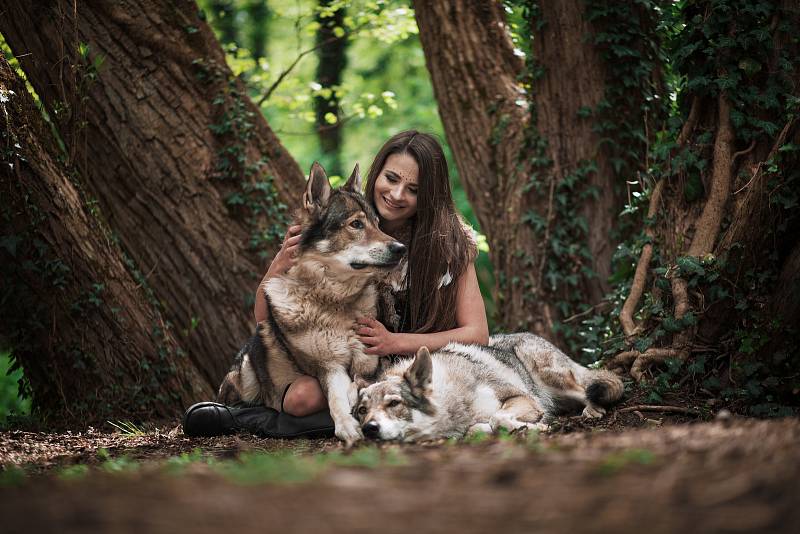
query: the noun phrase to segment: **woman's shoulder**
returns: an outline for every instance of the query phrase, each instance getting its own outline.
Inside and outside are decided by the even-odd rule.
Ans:
[[[466,249],[469,262],[473,262],[476,260],[478,253],[478,233],[460,214],[456,214],[462,232],[464,237],[464,244]]]

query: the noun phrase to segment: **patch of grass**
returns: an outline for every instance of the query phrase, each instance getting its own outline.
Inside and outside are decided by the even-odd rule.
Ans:
[[[630,449],[610,454],[600,463],[597,468],[598,473],[605,476],[610,476],[617,473],[626,466],[632,464],[645,465],[649,465],[653,463],[655,459],[655,455],[650,451],[646,449]]]
[[[57,474],[59,479],[69,481],[83,479],[89,472],[89,466],[84,464],[76,464],[63,467]]]
[[[247,485],[271,483],[278,484],[287,484],[307,482],[329,469],[335,467],[360,467],[370,469],[386,466],[404,465],[407,459],[400,453],[393,449],[382,450],[375,447],[363,447],[348,453],[337,451],[320,454],[312,457],[299,455],[290,451],[281,451],[268,453],[262,452],[244,453],[238,460],[221,462],[214,464],[215,469],[232,482]]]
[[[204,457],[203,452],[200,448],[196,448],[188,453],[184,452],[179,455],[168,458],[165,463],[164,469],[168,474],[177,475],[183,474],[187,467],[195,463],[204,463],[212,466],[217,464],[217,460],[212,457]]]
[[[138,470],[140,466],[139,462],[136,461],[125,455],[114,458],[111,456],[108,450],[104,448],[100,448],[97,453],[97,457],[101,460],[100,469],[108,473],[120,474],[123,473],[129,473]]]
[[[114,427],[121,433],[125,436],[129,437],[140,436],[145,435],[145,431],[140,427],[130,421],[116,421],[118,422],[107,421],[107,423]]]
[[[462,443],[470,445],[478,444],[486,442],[492,439],[493,435],[492,434],[480,431],[479,431],[466,435],[461,441]]]
[[[15,465],[10,465],[0,469],[0,487],[18,486],[25,482],[26,478],[26,474],[25,470]]]
[[[223,462],[217,465],[217,471],[233,482],[245,485],[252,485],[266,483],[296,483],[308,481],[319,473],[318,466],[307,458],[301,457],[286,451],[281,451],[276,453],[244,453],[237,461]]]

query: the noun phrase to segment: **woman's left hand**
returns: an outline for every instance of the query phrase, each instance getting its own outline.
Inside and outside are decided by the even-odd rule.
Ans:
[[[358,326],[356,333],[360,341],[367,347],[364,352],[369,354],[382,356],[399,353],[398,338],[398,334],[388,331],[382,323],[374,319],[366,317],[361,317],[357,319]]]

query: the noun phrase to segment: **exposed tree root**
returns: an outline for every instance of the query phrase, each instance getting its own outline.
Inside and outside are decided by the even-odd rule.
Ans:
[[[647,243],[643,248],[636,269],[631,289],[619,316],[626,337],[629,341],[639,333],[640,329],[633,320],[633,315],[643,292],[648,270],[653,251],[653,243]],[[700,97],[694,96],[689,115],[676,140],[676,150],[683,147],[693,132],[699,118]],[[651,219],[655,216],[659,206],[664,185],[664,179],[657,182],[653,190],[648,209],[647,218]],[[645,230],[646,235],[652,239],[655,235],[651,226]]]
[[[712,252],[721,224],[723,214],[730,195],[732,175],[734,133],[730,118],[730,105],[724,93],[718,100],[718,123],[713,155],[712,179],[710,192],[701,214],[694,226],[695,232],[687,256],[701,257]],[[610,368],[630,366],[630,374],[636,381],[642,381],[646,369],[669,358],[687,360],[693,331],[683,330],[673,337],[671,347],[661,348],[651,348],[643,352],[633,350],[620,353],[607,364]],[[626,338],[630,343],[640,330],[633,321],[633,314],[642,295],[652,251],[652,244],[648,243],[643,249],[637,267],[631,289],[620,314],[620,319]],[[687,280],[675,275],[672,279],[672,290],[675,318],[681,320],[691,308],[689,301]],[[690,114],[678,138],[679,146],[687,141],[697,119],[698,101],[695,97]],[[663,186],[663,179],[656,184],[648,211],[649,219],[655,215]],[[652,232],[649,228],[646,234],[652,237]]]
[[[652,257],[653,247],[652,243],[648,243],[644,245],[637,265],[631,289],[620,313],[620,321],[622,325],[624,333],[627,339],[633,338],[639,331],[639,327],[636,326],[633,319],[633,314],[643,293],[650,261]],[[649,220],[654,217],[659,205],[664,185],[664,179],[657,181],[651,197],[647,216]],[[646,235],[652,239],[655,236],[652,227],[648,227],[645,231]]]

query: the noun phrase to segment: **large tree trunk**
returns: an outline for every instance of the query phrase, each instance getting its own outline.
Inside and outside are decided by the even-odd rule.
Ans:
[[[161,315],[158,303],[148,296],[142,280],[136,280],[126,268],[126,258],[110,237],[108,229],[85,203],[85,196],[60,161],[62,153],[24,85],[5,60],[0,57],[0,184],[2,199],[0,266],[3,282],[0,297],[0,335],[5,346],[10,346],[16,363],[21,365],[32,389],[34,408],[53,422],[94,423],[116,418],[172,417],[197,395],[210,395],[212,391],[196,372],[193,364],[184,357]]]
[[[519,80],[524,67],[507,34],[502,5],[498,2],[445,1],[441,0],[415,3],[417,22],[442,121],[462,179],[487,240],[498,283],[499,326],[512,330],[529,329],[554,340],[560,337],[552,330],[568,309],[557,304],[579,294],[584,303],[596,303],[605,295],[614,243],[608,238],[622,203],[620,183],[610,163],[609,147],[615,139],[601,145],[601,136],[594,131],[594,119],[584,111],[596,109],[605,96],[607,69],[592,39],[593,29],[584,16],[584,1],[542,2],[542,11],[532,23],[541,28],[531,42],[542,76],[533,76],[530,99]]]
[[[252,296],[275,240],[267,239],[281,233],[287,207],[297,206],[304,181],[300,169],[288,155],[225,64],[224,55],[193,1],[167,2],[141,0],[122,3],[97,0],[39,2],[35,10],[24,0],[5,1],[0,28],[57,127],[69,155],[68,163],[76,166],[114,235],[134,261],[165,308],[165,316],[176,328],[179,340],[210,386],[219,382],[239,344],[252,330]]]

